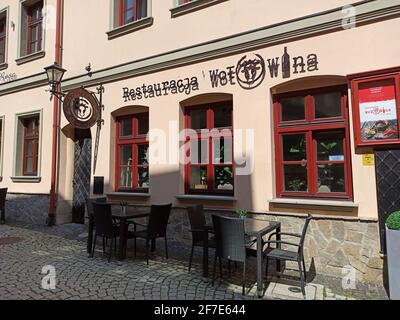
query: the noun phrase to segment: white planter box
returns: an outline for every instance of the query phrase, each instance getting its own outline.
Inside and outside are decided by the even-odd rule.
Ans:
[[[400,300],[400,230],[391,230],[386,227],[386,234],[387,256],[388,273],[389,283],[389,295],[391,300]]]

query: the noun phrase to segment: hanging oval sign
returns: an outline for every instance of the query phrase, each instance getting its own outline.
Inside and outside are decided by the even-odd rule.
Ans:
[[[82,129],[86,129],[90,128],[97,123],[98,119],[99,121],[101,107],[97,98],[93,94],[82,88],[78,88],[71,91],[66,95],[63,104],[63,108],[64,114],[67,119],[74,127]]]

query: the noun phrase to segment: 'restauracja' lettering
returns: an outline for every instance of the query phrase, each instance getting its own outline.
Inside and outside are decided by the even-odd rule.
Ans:
[[[131,89],[127,87],[123,87],[123,98],[125,102],[152,98],[169,95],[170,94],[184,94],[189,95],[191,92],[199,90],[199,85],[197,77],[196,77],[182,79],[166,81],[149,85],[144,84],[141,86]]]

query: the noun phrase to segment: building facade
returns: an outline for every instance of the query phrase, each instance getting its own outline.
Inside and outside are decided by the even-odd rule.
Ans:
[[[279,219],[287,231],[300,231],[305,213],[315,215],[306,244],[307,261],[315,266],[316,272],[340,277],[349,265],[356,271],[357,280],[378,283],[382,281],[384,236],[380,230],[384,217],[400,203],[396,196],[396,168],[399,127],[400,46],[396,31],[400,26],[400,0],[361,1],[356,3],[348,0],[295,1],[185,0],[85,0],[24,0],[12,1],[0,0],[0,59],[1,187],[8,187],[7,220],[44,224],[51,209],[51,192],[57,196],[54,204],[56,223],[83,222],[84,198],[105,195],[116,202],[125,201],[142,206],[158,203],[173,202],[174,210],[171,227],[173,236],[183,241],[189,237],[184,208],[195,203],[203,203],[208,211],[233,211],[242,208],[262,219]],[[103,85],[101,122],[87,130],[77,129],[65,117],[59,104],[59,118],[54,113],[56,101],[51,101],[44,68],[56,61],[66,70],[61,89],[66,93],[81,87],[96,93],[99,85]],[[88,113],[86,104],[81,103],[76,112]],[[57,138],[53,139],[54,117],[56,121]]]

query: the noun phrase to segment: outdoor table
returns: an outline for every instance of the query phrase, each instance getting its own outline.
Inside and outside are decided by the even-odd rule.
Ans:
[[[127,224],[128,220],[141,218],[149,216],[149,213],[137,212],[129,210],[129,205],[126,206],[121,206],[117,203],[109,203],[113,206],[119,206],[122,208],[119,210],[113,210],[112,214],[112,218],[119,221],[119,234],[118,259],[122,260],[126,258],[127,238]],[[89,218],[87,249],[87,253],[91,253],[92,248],[93,236],[94,223],[94,219],[91,215]],[[152,242],[152,250],[154,245]],[[127,209],[123,210],[124,207]]]
[[[257,266],[257,293],[260,298],[263,294],[263,249],[265,242],[263,239],[264,236],[273,231],[277,230],[276,240],[280,241],[280,236],[281,226],[280,222],[274,222],[254,219],[250,218],[245,218],[245,232],[247,237],[256,238]],[[204,243],[203,248],[203,276],[208,278],[208,239],[209,233],[213,233],[213,226],[208,224],[203,226],[203,239]],[[281,265],[280,261],[277,261],[277,271],[280,272],[281,270]],[[280,248],[280,244],[278,244],[278,248]]]

